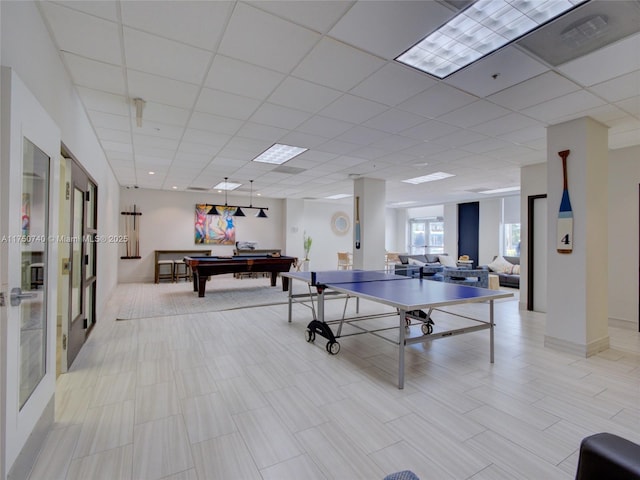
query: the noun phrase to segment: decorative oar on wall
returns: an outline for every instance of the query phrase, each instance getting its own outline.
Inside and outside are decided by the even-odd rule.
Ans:
[[[561,202],[558,215],[557,226],[557,251],[560,253],[571,253],[573,249],[573,214],[568,190],[567,167],[567,159],[570,153],[570,149],[558,152],[562,160],[563,168],[563,190]]]

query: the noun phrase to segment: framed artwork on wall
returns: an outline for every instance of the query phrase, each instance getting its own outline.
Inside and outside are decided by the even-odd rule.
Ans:
[[[351,224],[348,214],[344,212],[341,211],[334,213],[331,219],[331,226],[332,230],[335,234],[339,236],[343,236],[347,234],[350,230]]]
[[[204,204],[196,204],[195,208],[194,237],[196,244],[208,244],[231,245],[235,245],[235,228],[233,215],[236,211],[236,207],[217,206]]]

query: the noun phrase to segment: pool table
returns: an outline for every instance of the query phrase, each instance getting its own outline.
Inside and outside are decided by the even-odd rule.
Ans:
[[[231,273],[254,272],[267,272],[271,273],[271,286],[275,286],[277,277],[279,272],[288,272],[296,259],[288,256],[274,256],[267,254],[259,254],[255,255],[229,256],[224,257],[220,256],[190,256],[184,257],[184,262],[191,268],[193,275],[193,285],[194,291],[197,291],[199,297],[205,297],[206,282],[210,276]],[[282,281],[283,291],[288,290],[288,278],[283,277]]]

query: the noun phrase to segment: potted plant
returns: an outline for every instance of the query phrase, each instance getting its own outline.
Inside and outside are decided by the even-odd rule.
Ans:
[[[312,239],[311,237],[306,235],[306,231],[303,236],[303,245],[305,256],[304,260],[309,262],[309,255],[312,244]]]

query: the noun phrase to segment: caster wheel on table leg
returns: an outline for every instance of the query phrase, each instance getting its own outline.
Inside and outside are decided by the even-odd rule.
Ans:
[[[326,346],[326,349],[328,353],[332,355],[336,355],[340,350],[340,344],[337,342],[328,342]]]
[[[305,338],[307,342],[312,343],[315,341],[315,332],[309,329],[308,328],[305,332]]]
[[[427,323],[423,323],[421,327],[423,334],[427,335],[432,333],[433,331],[433,327],[431,324]]]

